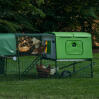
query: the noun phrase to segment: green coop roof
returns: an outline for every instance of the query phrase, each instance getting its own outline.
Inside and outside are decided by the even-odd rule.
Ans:
[[[0,56],[14,55],[16,54],[16,39],[15,34],[9,34],[5,33],[7,34],[2,33],[1,35],[0,33]]]
[[[90,33],[82,32],[53,32],[54,35],[60,37],[88,37],[86,38],[91,37],[91,34]]]

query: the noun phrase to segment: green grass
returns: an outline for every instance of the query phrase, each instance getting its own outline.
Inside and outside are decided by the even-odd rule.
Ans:
[[[39,79],[34,79],[18,80],[13,80],[13,81],[7,78],[7,77],[2,80],[1,78],[0,81],[0,99],[99,99],[99,61],[95,58],[99,58],[99,54],[94,54],[94,62],[96,62],[96,65],[94,67],[94,77],[92,78],[77,78],[77,77],[62,79],[61,77],[60,79],[56,78],[48,79],[50,78],[43,79],[45,78]]]

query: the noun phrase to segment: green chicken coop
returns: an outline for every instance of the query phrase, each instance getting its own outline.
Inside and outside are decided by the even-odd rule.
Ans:
[[[61,76],[65,77],[70,76],[77,72],[87,69],[88,66],[91,77],[93,77],[93,71],[92,52],[92,39],[91,34],[83,32],[52,32],[50,33],[42,33],[36,34],[38,33],[28,34],[30,33],[22,34],[18,34],[20,33],[15,34],[9,33],[11,34],[4,33],[6,34],[1,33],[0,36],[0,66],[1,74],[4,73],[5,70],[4,69],[14,68],[18,69],[17,73],[19,73],[19,77],[20,79],[21,75],[26,74],[33,68],[39,63],[41,64],[42,63],[43,65],[43,60],[47,60],[47,63],[51,65],[52,65],[52,62],[49,62],[50,60],[54,62],[55,63],[54,66],[56,71],[55,74],[58,74],[58,71],[62,70],[61,71]],[[88,61],[88,64],[81,67],[82,62],[85,62]],[[65,64],[65,62],[69,63],[70,61],[70,64]],[[77,70],[77,66],[79,63],[79,67]],[[72,67],[72,69],[69,69],[67,68]],[[61,65],[61,63],[64,63],[64,65]],[[9,65],[9,68],[6,66]],[[11,65],[10,63],[11,61]],[[21,67],[21,71],[20,69]],[[14,60],[11,60],[12,59]],[[11,67],[12,66],[14,67]]]

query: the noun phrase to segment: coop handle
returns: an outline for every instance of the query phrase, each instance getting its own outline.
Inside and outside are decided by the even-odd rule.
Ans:
[[[67,37],[59,37],[62,38],[72,38],[69,36],[65,36]]]

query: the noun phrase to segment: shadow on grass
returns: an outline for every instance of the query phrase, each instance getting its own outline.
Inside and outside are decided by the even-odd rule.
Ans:
[[[43,77],[36,75],[38,74],[33,74],[21,75],[21,76],[17,74],[12,74],[4,75],[0,75],[0,81],[13,81],[26,80],[30,80],[34,79],[32,80],[41,79],[64,79],[71,78],[69,79],[74,78],[91,78],[90,74],[86,74],[88,75],[84,74],[74,73],[73,75],[66,77],[61,77],[60,74],[59,74],[53,76]]]

